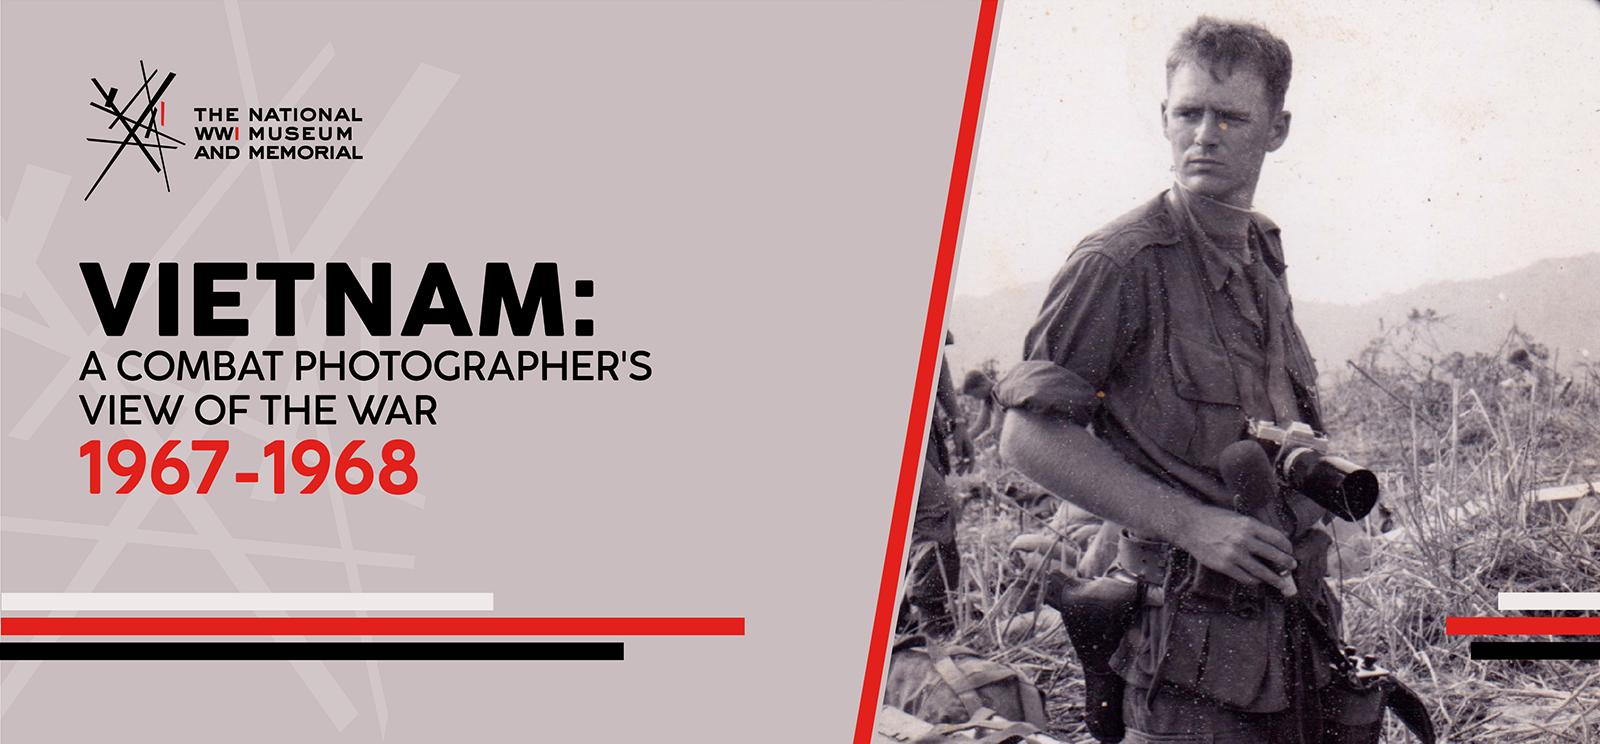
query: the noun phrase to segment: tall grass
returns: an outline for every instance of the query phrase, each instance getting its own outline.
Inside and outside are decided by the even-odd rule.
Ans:
[[[1600,478],[1600,374],[1585,361],[1561,366],[1557,355],[1513,328],[1492,353],[1466,354],[1440,352],[1431,332],[1446,320],[1429,311],[1416,311],[1403,323],[1386,329],[1346,368],[1323,371],[1324,410],[1336,450],[1378,472],[1383,483],[1381,508],[1359,525],[1338,524],[1329,577],[1345,608],[1342,626],[1347,642],[1373,654],[1429,701],[1445,742],[1600,742],[1600,669],[1591,664],[1560,662],[1475,662],[1468,658],[1468,638],[1445,636],[1446,616],[1495,615],[1499,591],[1600,591],[1600,498],[1590,496],[1560,505],[1534,503],[1529,496],[1536,488]],[[1018,616],[1019,594],[1041,568],[1023,566],[1006,548],[1018,533],[1050,533],[1049,506],[1030,506],[1039,489],[997,462],[991,452],[981,455],[977,471],[952,483],[967,498],[962,517],[963,578],[956,593],[957,642],[1028,673],[1046,694],[1056,734],[1070,741],[1087,740],[1081,725],[1081,674],[1060,626],[1032,614]],[[1408,740],[1392,721],[1389,740]]]
[[[1381,473],[1387,517],[1358,529],[1340,529],[1334,583],[1345,601],[1345,635],[1352,643],[1375,650],[1396,673],[1434,703],[1437,720],[1449,742],[1591,741],[1600,735],[1600,689],[1593,665],[1559,662],[1474,662],[1468,658],[1468,638],[1444,635],[1446,616],[1496,615],[1499,591],[1590,591],[1600,585],[1594,496],[1566,505],[1538,504],[1530,496],[1539,487],[1583,481],[1600,473],[1595,457],[1600,451],[1600,392],[1593,367],[1582,363],[1562,372],[1555,354],[1514,328],[1492,354],[1440,353],[1431,332],[1444,319],[1423,310],[1376,339],[1326,386],[1329,424],[1337,447]]]

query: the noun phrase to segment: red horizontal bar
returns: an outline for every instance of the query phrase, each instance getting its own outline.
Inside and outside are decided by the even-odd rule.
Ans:
[[[1446,635],[1600,635],[1600,617],[1446,617]]]
[[[439,636],[744,636],[745,618],[660,617],[656,618],[440,617],[0,617],[0,636],[19,636]]]

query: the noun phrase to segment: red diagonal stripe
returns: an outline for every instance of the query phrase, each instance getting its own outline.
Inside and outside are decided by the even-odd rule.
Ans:
[[[1446,635],[1600,635],[1600,617],[1446,617]]]
[[[746,630],[744,617],[636,617],[562,618],[545,617],[10,617],[0,618],[0,636],[245,636],[268,635],[305,636],[670,636],[743,636]]]
[[[882,685],[887,646],[895,608],[895,600],[905,554],[905,540],[917,485],[922,448],[927,435],[929,401],[938,367],[943,336],[942,329],[973,152],[999,0],[981,0],[945,212],[937,253],[920,355],[898,482],[888,535],[872,632],[869,641],[854,737],[855,744],[871,744]]]

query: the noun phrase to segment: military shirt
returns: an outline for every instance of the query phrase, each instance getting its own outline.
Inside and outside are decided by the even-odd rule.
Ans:
[[[1040,313],[1025,341],[1024,360],[1003,375],[995,395],[1003,406],[1056,415],[1090,428],[1113,448],[1154,477],[1224,504],[1231,501],[1215,467],[1218,454],[1244,436],[1249,419],[1299,420],[1321,429],[1314,362],[1293,320],[1278,227],[1262,216],[1253,218],[1249,251],[1233,254],[1208,245],[1185,215],[1172,208],[1165,192],[1080,242],[1053,281]]]
[[[1233,502],[1215,466],[1222,449],[1244,437],[1249,419],[1299,420],[1321,429],[1313,361],[1291,315],[1279,229],[1263,217],[1253,217],[1246,248],[1233,254],[1208,242],[1187,214],[1161,195],[1086,238],[1070,255],[1052,283],[1039,316],[1026,339],[1023,361],[1007,372],[996,388],[1001,405],[1057,416],[1091,428],[1099,438],[1152,477],[1220,505]],[[1283,711],[1290,703],[1292,670],[1284,612],[1278,604],[1240,615],[1227,606],[1194,611],[1170,604],[1142,614],[1111,663],[1132,685],[1148,688],[1167,683],[1195,690],[1233,709],[1252,712]],[[1323,582],[1318,547],[1326,548],[1326,535],[1312,534],[1318,513],[1301,511],[1310,501],[1296,494],[1289,501],[1302,521],[1294,534],[1303,592],[1319,617],[1335,618],[1336,604]],[[1314,689],[1328,683],[1325,659],[1308,662]]]

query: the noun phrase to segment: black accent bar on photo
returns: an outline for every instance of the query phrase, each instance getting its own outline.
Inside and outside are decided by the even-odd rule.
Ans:
[[[542,642],[451,641],[375,642],[175,641],[33,642],[6,641],[0,644],[0,660],[13,661],[259,661],[623,661],[623,644],[619,642]]]
[[[1600,660],[1600,642],[1594,641],[1473,641],[1470,645],[1470,658],[1474,660]]]

